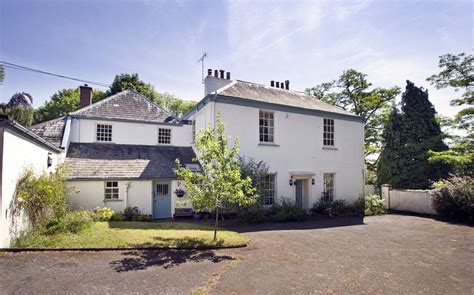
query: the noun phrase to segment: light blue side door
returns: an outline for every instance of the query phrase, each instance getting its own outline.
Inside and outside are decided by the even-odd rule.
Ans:
[[[299,179],[295,181],[296,197],[296,206],[300,208],[304,207],[303,206],[302,202],[303,192],[303,181],[300,179]]]
[[[171,205],[171,183],[168,181],[154,181],[153,200],[153,218],[155,219],[172,218]]]

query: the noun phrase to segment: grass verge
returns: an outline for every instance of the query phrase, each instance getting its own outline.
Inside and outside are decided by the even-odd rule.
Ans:
[[[235,232],[223,229],[219,230],[217,236],[217,241],[213,241],[213,228],[209,226],[189,223],[177,222],[96,222],[90,227],[76,234],[66,233],[62,233],[51,235],[43,235],[32,233],[21,237],[14,243],[13,247],[22,248],[49,248],[53,249],[68,248],[128,248],[133,247],[142,248],[153,247],[176,248],[196,248],[219,247],[230,247],[245,246],[248,242],[248,238]]]

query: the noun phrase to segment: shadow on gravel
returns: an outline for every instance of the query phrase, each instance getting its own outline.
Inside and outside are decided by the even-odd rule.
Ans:
[[[301,222],[270,223],[258,224],[233,224],[223,225],[228,229],[233,230],[239,233],[243,233],[265,231],[288,230],[299,230],[320,229],[338,227],[353,226],[360,225],[364,225],[364,216],[345,216],[329,218],[329,217],[322,215],[317,215],[315,216],[308,216],[308,220]]]
[[[210,250],[187,250],[169,249],[167,250],[136,250],[123,252],[124,258],[119,260],[113,261],[110,264],[116,272],[123,272],[141,270],[151,267],[158,266],[167,269],[186,263],[192,262],[199,263],[197,262],[209,261],[216,263],[227,260],[234,260],[235,258],[225,255],[216,255],[214,251]]]

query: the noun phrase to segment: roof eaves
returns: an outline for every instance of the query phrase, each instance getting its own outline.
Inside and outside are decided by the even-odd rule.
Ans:
[[[58,153],[63,152],[63,150],[62,149],[57,147],[36,134],[32,131],[28,129],[20,124],[12,120],[3,120],[1,121],[0,122],[0,126],[3,126],[19,133],[23,135],[28,137],[34,141],[44,146],[45,146],[51,150]]]

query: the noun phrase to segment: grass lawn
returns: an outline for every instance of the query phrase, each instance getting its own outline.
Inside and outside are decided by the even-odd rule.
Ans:
[[[245,246],[248,242],[248,238],[235,232],[221,229],[217,233],[217,241],[213,241],[213,228],[209,226],[179,222],[96,222],[89,228],[77,234],[63,233],[52,235],[32,235],[23,238],[17,241],[14,247],[27,248],[104,248],[145,247],[194,248],[213,246],[219,247],[234,246]]]

